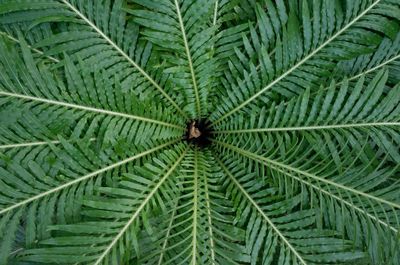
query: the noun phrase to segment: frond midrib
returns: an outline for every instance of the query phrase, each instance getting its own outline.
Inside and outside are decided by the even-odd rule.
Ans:
[[[46,54],[42,51],[38,49],[31,47],[33,46],[28,45],[28,48],[32,50],[32,51],[36,53],[44,56],[52,61],[56,63],[58,63],[60,62],[59,59],[56,58],[51,56],[45,55]],[[6,37],[16,43],[20,44],[20,41],[14,37],[6,33],[7,32],[0,31],[0,35],[2,35]]]
[[[165,238],[160,251],[160,256],[158,260],[158,265],[162,265],[164,254],[167,248],[168,241],[170,234],[172,230],[174,220],[177,210],[177,208],[179,204],[179,199],[177,199],[169,222],[168,224],[167,231],[165,235]]]
[[[215,3],[214,9],[213,20],[213,25],[215,26],[217,24],[218,12],[219,4],[219,0],[216,0]]]
[[[185,48],[187,58],[191,75],[193,86],[195,96],[197,113],[199,116],[201,113],[200,100],[197,82],[193,65],[192,58],[186,34],[185,28],[182,17],[178,1],[174,0],[175,5],[177,13],[179,23],[181,30],[183,40]]]
[[[2,145],[0,145],[0,150],[3,149],[21,148],[24,147],[31,147],[43,145],[47,145],[54,144],[54,145],[62,143],[58,140],[50,140],[48,141],[41,141],[33,142],[17,143]],[[87,140],[90,141],[94,141],[97,139],[95,138],[91,138]]]
[[[400,58],[400,54],[397,55],[381,63],[376,66],[366,70],[356,75],[349,78],[347,79],[350,81],[352,81],[358,78],[359,78],[364,75],[368,74],[377,70],[391,63]],[[341,84],[342,83],[336,83],[337,86]]]
[[[0,95],[17,98],[25,100],[34,101],[54,105],[63,106],[63,107],[76,109],[108,115],[121,117],[140,121],[152,123],[174,128],[182,130],[185,130],[185,128],[181,126],[161,121],[153,119],[140,116],[134,115],[118,112],[97,108],[90,107],[76,104],[68,103],[60,101],[36,97],[15,93],[7,92],[0,90]]]
[[[196,251],[197,247],[197,233],[198,203],[198,173],[198,151],[195,147],[194,154],[194,158],[193,187],[193,214],[192,221],[193,219],[192,244],[192,259],[191,263],[192,265],[196,265],[197,255]]]
[[[324,130],[337,129],[360,128],[378,127],[395,126],[400,126],[400,122],[370,122],[368,123],[357,123],[341,124],[323,125],[307,126],[285,127],[256,128],[250,129],[243,129],[212,131],[211,134],[226,134],[247,133],[273,132],[284,132],[301,131]]]
[[[209,229],[210,243],[210,247],[211,255],[212,265],[216,265],[215,252],[214,248],[215,248],[214,236],[213,229],[213,224],[211,215],[210,196],[209,197],[208,182],[207,177],[208,176],[204,175],[205,195],[206,199],[207,215]]]

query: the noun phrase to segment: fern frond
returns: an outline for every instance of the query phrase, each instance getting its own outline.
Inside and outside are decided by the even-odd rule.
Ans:
[[[160,121],[153,119],[125,113],[125,111],[133,111],[132,107],[128,107],[128,104],[135,104],[136,100],[132,97],[124,102],[115,103],[124,96],[117,83],[115,87],[116,91],[112,94],[107,95],[109,99],[99,97],[95,91],[107,85],[108,80],[98,72],[94,72],[94,78],[90,78],[90,73],[79,73],[79,70],[71,63],[67,63],[66,67],[67,72],[68,84],[70,94],[65,93],[65,84],[62,84],[47,68],[38,68],[35,64],[32,55],[29,51],[25,42],[21,39],[22,45],[21,49],[24,56],[24,60],[15,60],[19,57],[18,51],[12,48],[8,53],[4,52],[2,60],[1,88],[0,95],[20,99],[32,101],[86,111],[147,122],[183,129],[183,127]],[[58,88],[62,95],[55,96],[51,89]],[[1,47],[3,51],[8,50],[5,42]],[[75,86],[86,85],[86,91]],[[138,108],[134,111],[143,113],[145,111]],[[12,62],[10,54],[15,55]],[[32,80],[36,80],[37,84],[32,84]],[[24,64],[25,63],[30,66],[29,70]],[[80,97],[72,97],[77,94]],[[64,101],[76,101],[70,103]]]
[[[248,248],[251,254],[251,263],[255,264],[262,261],[268,264],[274,262],[281,263],[287,261],[297,264],[309,264],[309,262],[323,263],[338,262],[346,262],[357,260],[364,257],[364,253],[351,250],[349,243],[334,237],[334,233],[330,231],[318,230],[309,228],[316,222],[315,213],[311,210],[294,211],[294,208],[303,201],[299,195],[289,199],[282,199],[279,195],[275,195],[277,190],[261,183],[257,184],[264,186],[261,192],[253,190],[251,182],[251,175],[243,175],[245,169],[231,159],[224,162],[217,158],[228,179],[224,181],[227,191],[233,198],[236,202],[236,206],[240,212],[240,221],[248,223],[247,244]],[[262,250],[261,245],[265,243],[269,245],[268,251],[260,255]],[[307,235],[307,243],[303,245],[305,241],[295,239],[301,235]],[[239,179],[228,169],[225,163],[229,164],[230,168],[240,175]],[[281,205],[285,205],[285,212],[281,211]],[[240,192],[234,192],[237,188]]]
[[[5,3],[5,11],[17,13],[24,10],[30,10],[23,19],[25,22],[29,17],[34,25],[36,20],[35,14],[44,10],[48,13],[41,19],[39,23],[53,21],[71,23],[69,32],[63,32],[49,37],[36,44],[34,48],[38,48],[50,45],[55,46],[46,51],[45,55],[59,54],[65,52],[74,53],[75,58],[81,58],[91,65],[95,61],[102,61],[102,67],[106,67],[110,70],[108,74],[114,75],[120,71],[124,71],[123,77],[124,81],[123,86],[135,90],[135,94],[146,93],[145,90],[150,85],[157,89],[162,95],[178,112],[186,117],[185,114],[177,104],[160,85],[152,75],[151,71],[146,71],[144,68],[150,55],[151,47],[143,47],[142,44],[137,44],[138,34],[137,29],[135,26],[126,21],[126,15],[122,9],[122,1],[116,1],[108,6],[103,3],[94,4],[83,1],[45,1],[33,4],[29,1],[24,1],[12,7],[8,7]],[[136,44],[138,45],[137,50],[141,50],[143,54],[135,55],[135,48]],[[125,34],[136,34],[136,37],[124,37]],[[133,88],[131,82],[135,79],[138,85]],[[89,50],[95,45],[97,53]],[[108,19],[99,18],[99,12]],[[134,66],[131,70],[128,65]]]
[[[84,155],[90,154],[90,145],[84,149],[80,146],[83,151],[74,148],[67,143],[64,144],[66,151],[58,150],[54,151],[55,155],[64,162],[64,168],[59,174],[63,174],[58,181],[48,178],[47,180],[43,179],[46,169],[40,167],[38,163],[31,161],[28,164],[29,168],[25,169],[16,162],[10,164],[8,169],[1,167],[2,176],[7,176],[6,178],[2,177],[2,185],[5,191],[0,193],[0,198],[4,201],[0,210],[1,221],[14,212],[19,209],[26,209],[29,217],[27,221],[31,221],[32,228],[27,227],[26,229],[35,229],[36,208],[44,210],[49,207],[48,217],[50,219],[55,205],[57,204],[57,216],[59,221],[68,218],[70,209],[78,210],[74,201],[86,194],[87,195],[94,191],[88,188],[95,183],[100,184],[92,179],[107,175],[118,168],[150,154],[158,151],[177,142],[173,141],[141,152],[138,151],[136,155],[130,157],[94,171],[90,172],[90,170],[100,166],[105,161],[98,161],[82,160]],[[20,189],[19,193],[11,193],[6,190]],[[10,238],[4,237],[2,241],[12,241],[12,237]],[[35,240],[34,231],[27,230],[27,232],[33,233],[33,240]],[[27,183],[37,183],[29,188]],[[107,160],[116,159],[111,155]],[[82,172],[89,172],[84,175],[79,176]],[[40,177],[45,183],[39,182]],[[45,223],[51,224],[51,219]],[[43,214],[43,212],[39,212],[36,214]],[[92,158],[97,156],[92,154]],[[86,185],[86,189],[82,190]]]
[[[209,50],[212,49],[215,26],[207,26],[212,16],[213,1],[204,0],[200,1],[172,1],[167,0],[159,2],[155,5],[146,1],[132,1],[147,9],[142,10],[138,9],[128,9],[128,12],[134,16],[136,22],[146,28],[143,33],[148,40],[162,49],[171,51],[164,55],[167,62],[164,72],[171,75],[174,83],[186,96],[188,102],[185,108],[190,114],[191,118],[197,116],[204,117],[207,112],[207,100],[208,88],[212,79],[215,64],[213,59],[209,54]]]
[[[51,249],[51,253],[59,253],[46,255],[49,249],[39,250],[41,254],[29,255],[36,252],[35,250],[22,253],[24,260],[40,262],[57,262],[56,260],[61,257],[67,258],[65,262],[70,263],[71,259],[75,262],[86,262],[90,261],[94,264],[107,264],[110,262],[115,262],[117,258],[123,258],[127,249],[120,243],[134,238],[134,233],[140,224],[140,218],[144,212],[149,211],[150,203],[156,199],[157,194],[170,193],[174,193],[174,181],[170,177],[176,170],[186,153],[185,147],[181,146],[175,146],[171,151],[165,152],[160,156],[162,160],[155,161],[156,165],[149,164],[140,170],[140,176],[131,175],[127,175],[125,180],[121,182],[121,187],[117,188],[99,188],[100,192],[106,194],[111,199],[104,201],[94,198],[83,203],[89,208],[85,211],[88,216],[104,218],[102,222],[98,221],[94,223],[85,223],[74,225],[59,225],[52,228],[61,231],[72,233],[72,236],[57,237],[48,239],[41,243],[45,245],[52,245],[61,243],[61,246]],[[76,256],[75,246],[79,246],[83,247],[88,245],[96,244],[97,246],[91,256]],[[86,240],[82,240],[81,233],[85,231],[90,235],[86,235]],[[93,229],[87,230],[90,226],[101,229]]]
[[[287,102],[283,101],[277,106],[273,103],[269,110],[262,109],[246,121],[244,117],[239,117],[234,125],[228,123],[223,127],[219,126],[215,127],[214,134],[244,134],[255,133],[264,135],[269,134],[273,138],[275,134],[288,135],[299,134],[311,140],[309,144],[320,143],[328,143],[328,146],[335,146],[336,152],[348,144],[355,148],[362,146],[362,142],[370,136],[372,141],[389,154],[397,164],[400,160],[400,154],[395,146],[399,144],[397,134],[400,128],[400,86],[395,86],[385,93],[385,86],[388,76],[387,71],[380,71],[368,85],[364,88],[364,76],[360,79],[354,87],[349,87],[348,80],[342,82],[338,91],[333,81],[327,91],[321,90],[313,98],[308,90],[298,97]],[[349,144],[345,139],[351,139]]]
[[[237,138],[228,140],[248,147],[246,149],[222,142],[215,141],[225,157],[235,157],[241,159],[235,163],[242,163],[252,165],[256,163],[266,168],[259,170],[261,174],[275,178],[287,196],[296,192],[301,187],[302,192],[307,188],[311,188],[312,195],[305,196],[320,200],[320,204],[312,203],[314,207],[322,207],[328,197],[330,202],[336,201],[335,203],[342,213],[343,217],[347,215],[362,216],[362,220],[367,220],[376,224],[374,239],[393,246],[397,244],[395,238],[400,226],[398,215],[400,210],[400,203],[396,197],[399,182],[396,177],[398,170],[397,168],[384,167],[381,162],[371,170],[370,165],[362,167],[356,165],[358,157],[349,165],[347,169],[342,172],[338,170],[330,158],[320,160],[319,155],[305,149],[303,144],[296,144],[282,154],[274,150],[268,151],[270,147],[257,145],[254,141],[242,140]],[[382,261],[389,258],[395,257],[399,254],[395,246],[380,253],[374,259]],[[348,233],[354,235],[352,229],[348,227]],[[336,211],[328,214],[333,219]],[[374,245],[373,241],[368,241],[368,246]],[[389,234],[383,231],[381,226],[389,231]],[[350,153],[347,160],[355,156]],[[307,157],[307,163],[301,162]],[[367,232],[369,228],[364,228]],[[378,251],[374,249],[370,251]]]
[[[301,9],[304,14],[302,18],[303,27],[309,31],[302,32],[295,10],[288,14],[288,21],[281,36],[277,37],[273,57],[268,54],[268,49],[260,45],[260,51],[257,55],[262,66],[259,74],[252,62],[249,68],[253,76],[249,77],[249,72],[245,71],[242,79],[236,87],[233,83],[232,91],[226,99],[220,99],[225,102],[211,115],[214,125],[246,107],[269,102],[273,97],[279,97],[278,93],[284,97],[292,97],[327,75],[336,64],[331,61],[339,61],[353,56],[358,53],[367,53],[371,51],[370,43],[359,37],[360,31],[365,34],[370,34],[369,29],[366,25],[370,23],[384,24],[388,18],[375,14],[380,7],[381,0],[367,2],[355,1],[349,4],[348,14],[344,14],[341,9],[332,2],[321,4],[315,1],[313,8],[314,17],[311,25],[311,18],[306,14],[310,12],[306,1]],[[382,34],[396,35],[397,31],[387,32],[381,28]],[[325,28],[321,30],[319,22],[323,24]],[[323,73],[314,70],[324,68]],[[327,13],[326,17],[320,14]],[[268,15],[274,16],[273,12]],[[268,37],[265,42],[269,42]],[[308,76],[307,80],[303,76]]]

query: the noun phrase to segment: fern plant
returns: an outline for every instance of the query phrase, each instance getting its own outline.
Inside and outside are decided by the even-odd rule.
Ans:
[[[0,264],[26,265],[41,264],[90,264],[97,265],[140,264],[177,264],[326,265],[331,264],[400,265],[400,0],[32,0],[0,0]]]

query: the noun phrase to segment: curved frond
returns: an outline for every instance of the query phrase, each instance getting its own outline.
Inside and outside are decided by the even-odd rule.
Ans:
[[[296,143],[286,151],[282,152],[262,150],[264,148],[268,150],[268,146],[261,146],[254,141],[250,142],[236,138],[229,140],[242,145],[247,145],[246,149],[230,144],[218,141],[215,142],[223,152],[225,157],[240,157],[244,164],[256,164],[261,165],[260,174],[272,177],[285,192],[286,196],[294,196],[299,189],[303,194],[306,189],[311,191],[312,195],[305,195],[319,201],[319,203],[312,203],[313,207],[323,207],[324,204],[333,203],[332,207],[339,208],[342,214],[342,218],[347,218],[351,219],[351,215],[361,219],[360,223],[366,221],[374,223],[374,240],[394,246],[398,243],[396,238],[400,225],[399,220],[400,203],[397,197],[399,187],[398,174],[398,168],[384,167],[383,162],[377,165],[356,166],[358,157],[353,154],[348,155],[349,166],[343,170],[337,169],[334,162],[329,158],[321,159],[318,153],[305,149],[303,143]],[[395,257],[399,254],[395,247],[380,251],[376,249],[370,250],[381,254],[372,254],[376,260]],[[337,211],[327,213],[330,218],[336,218]],[[352,236],[356,236],[350,227],[346,227],[346,231]],[[369,247],[377,242],[368,241]],[[301,162],[307,156],[307,163]],[[362,228],[368,231],[369,226]]]
[[[136,22],[146,28],[144,29],[143,36],[163,50],[168,50],[168,53],[163,53],[166,61],[164,73],[172,75],[172,81],[179,90],[186,94],[187,104],[185,108],[190,114],[191,118],[198,116],[203,118],[208,111],[207,102],[208,90],[213,78],[215,67],[214,59],[210,56],[209,51],[212,48],[215,26],[209,24],[213,14],[213,1],[206,0],[196,1],[172,1],[167,0],[159,1],[156,6],[150,1],[132,1],[147,9],[129,9],[128,12],[134,16]]]
[[[224,181],[227,191],[236,203],[236,206],[240,212],[240,222],[247,223],[247,247],[251,254],[251,263],[254,264],[261,262],[268,264],[274,263],[281,264],[287,262],[294,264],[325,264],[333,262],[346,262],[359,260],[364,258],[365,254],[351,249],[351,243],[344,241],[328,230],[323,230],[319,227],[311,228],[317,221],[314,210],[304,210],[296,211],[295,207],[302,203],[301,195],[296,195],[289,199],[279,196],[276,188],[259,183],[263,188],[259,191],[252,188],[253,177],[251,173],[243,174],[246,170],[230,158],[224,163],[217,157],[220,164],[228,178]],[[241,177],[236,177],[226,166],[225,163]],[[280,205],[286,205],[285,212],[281,210]],[[268,246],[263,252],[262,244],[267,244]]]
[[[158,151],[172,144],[176,141],[163,144],[147,150],[142,151],[138,150],[137,154],[128,158],[115,162],[115,154],[109,154],[110,157],[105,157],[107,153],[99,154],[104,156],[102,161],[98,159],[83,159],[85,155],[91,154],[95,158],[94,153],[90,151],[91,146],[87,143],[74,147],[65,141],[61,141],[65,151],[55,147],[53,156],[62,160],[62,169],[59,168],[61,164],[56,164],[51,170],[41,167],[40,165],[47,165],[42,161],[29,161],[27,166],[22,165],[16,161],[12,161],[0,167],[1,174],[0,183],[2,187],[2,192],[0,192],[1,205],[0,212],[0,220],[8,223],[7,218],[13,215],[14,212],[26,211],[28,217],[26,221],[29,225],[25,228],[31,237],[27,239],[27,243],[32,246],[37,237],[42,238],[48,237],[49,232],[42,231],[41,234],[35,235],[35,222],[41,221],[37,219],[47,211],[47,220],[45,223],[49,225],[52,223],[52,215],[57,216],[57,221],[63,223],[67,219],[71,218],[71,209],[75,209],[73,214],[77,215],[79,208],[75,200],[93,192],[93,187],[100,184],[101,179],[113,172],[117,174],[118,168],[146,156]],[[2,238],[2,242],[12,242],[15,235],[6,236]],[[105,167],[102,164],[104,163],[113,163]],[[91,170],[102,166],[104,167],[91,172]],[[57,205],[57,210],[55,211],[55,205]],[[49,174],[49,177],[43,177]]]
[[[327,91],[322,90],[312,98],[309,90],[298,97],[286,102],[282,101],[278,106],[272,104],[269,110],[262,109],[246,121],[244,117],[238,118],[235,125],[227,123],[224,127],[220,126],[215,127],[214,134],[247,134],[251,133],[263,135],[267,134],[274,138],[274,134],[287,135],[299,134],[309,139],[311,144],[318,143],[322,144],[327,143],[331,148],[335,148],[334,152],[338,153],[340,149],[349,144],[355,149],[361,147],[366,138],[370,137],[372,141],[389,154],[396,163],[400,162],[400,154],[396,147],[400,144],[397,137],[400,127],[400,87],[396,86],[385,92],[385,84],[388,77],[387,71],[382,71],[366,86],[363,76],[354,87],[350,87],[347,80],[341,83],[339,91],[336,89],[336,85],[333,81]],[[347,139],[351,139],[350,144]]]
[[[127,90],[134,90],[135,94],[148,93],[144,90],[150,86],[154,87],[180,114],[185,116],[185,114],[175,101],[159,83],[150,71],[150,69],[146,71],[145,67],[150,56],[151,47],[145,44],[138,42],[138,32],[136,27],[127,21],[125,12],[122,9],[123,1],[116,1],[112,4],[103,2],[94,5],[90,2],[84,1],[71,1],[65,0],[57,1],[53,0],[35,4],[30,1],[23,1],[14,6],[10,6],[6,2],[4,9],[12,14],[32,10],[19,21],[30,20],[33,24],[53,21],[70,23],[70,30],[50,36],[35,44],[33,48],[39,48],[51,45],[52,47],[45,52],[45,55],[51,55],[65,52],[70,53],[74,53],[74,58],[84,59],[86,63],[91,64],[95,61],[103,61],[101,66],[109,69],[108,74],[114,75],[121,71],[123,80],[122,86]],[[37,20],[35,14],[46,11],[46,16],[39,21]],[[135,45],[142,54],[136,55]],[[137,85],[133,88],[131,81],[136,80]],[[100,13],[107,17],[100,18],[97,14]],[[129,64],[133,68],[127,67]],[[96,49],[96,53],[92,52]],[[132,34],[133,36],[127,37]]]
[[[231,219],[223,214],[230,213],[222,210],[230,205],[219,192],[218,187],[218,180],[212,173],[212,169],[207,161],[210,157],[209,152],[195,149],[189,152],[182,164],[180,175],[178,177],[178,184],[181,188],[181,192],[174,207],[169,210],[170,214],[170,218],[158,225],[153,234],[163,236],[159,239],[150,241],[150,244],[160,244],[160,248],[154,249],[140,260],[143,262],[146,261],[146,264],[197,264],[201,263],[212,264],[239,264],[239,262],[248,260],[248,256],[245,253],[244,248],[239,245],[243,239],[244,234],[240,228],[230,225]]]
[[[3,50],[1,68],[2,66],[2,72],[0,76],[0,96],[2,96],[53,105],[111,116],[119,117],[166,126],[178,129],[183,130],[184,128],[174,123],[182,123],[176,119],[173,123],[169,122],[160,121],[155,118],[146,117],[145,105],[140,103],[133,97],[122,92],[117,77],[114,92],[108,93],[107,97],[100,97],[96,91],[102,89],[110,83],[110,80],[98,71],[92,72],[83,72],[84,66],[79,67],[73,64],[68,59],[66,66],[66,76],[67,82],[63,83],[48,69],[44,67],[38,67],[34,62],[32,55],[28,49],[24,40],[21,40],[22,46],[23,59],[19,59],[18,51],[12,47],[7,47],[7,42],[2,43],[1,49]],[[135,109],[132,108],[131,104],[137,105]],[[68,86],[69,94],[65,91]],[[79,89],[83,85],[86,89]],[[58,89],[59,95],[55,94]],[[121,101],[122,97],[126,100]],[[36,83],[32,83],[33,79]]]
[[[86,215],[93,217],[99,217],[104,220],[93,222],[85,222],[80,224],[70,225],[57,225],[52,227],[52,230],[64,231],[73,234],[69,236],[50,238],[40,243],[43,245],[60,245],[55,248],[46,248],[28,251],[21,253],[22,259],[27,260],[46,263],[53,262],[58,262],[59,257],[65,257],[64,262],[68,263],[75,262],[86,262],[90,261],[93,264],[106,264],[113,262],[117,259],[129,254],[127,247],[120,244],[129,239],[131,240],[135,238],[135,233],[141,224],[140,220],[145,213],[150,210],[150,206],[151,202],[157,199],[155,194],[174,193],[174,180],[171,179],[171,175],[175,172],[186,152],[184,147],[176,145],[173,149],[160,155],[161,160],[157,160],[157,166],[149,164],[144,166],[138,173],[139,175],[127,174],[118,188],[100,187],[99,191],[110,197],[106,202],[95,198],[85,201],[84,204],[87,208]],[[76,255],[76,246],[84,247],[89,245],[93,246],[91,255]],[[85,240],[82,240],[82,231],[88,233]],[[93,226],[93,230],[88,228]]]
[[[312,8],[313,17],[310,16],[310,8],[307,1],[303,1],[302,13],[299,17],[295,10],[291,10],[287,13],[288,21],[281,34],[276,37],[274,50],[271,54],[267,47],[275,35],[261,37],[262,42],[258,45],[258,50],[253,49],[247,38],[244,39],[248,47],[247,52],[256,56],[261,66],[259,70],[254,66],[250,57],[250,68],[244,71],[243,78],[237,83],[231,83],[231,91],[227,91],[228,95],[224,95],[223,104],[211,115],[211,120],[216,124],[246,107],[269,102],[278,97],[291,97],[301,92],[305,89],[329,75],[329,69],[333,69],[336,63],[361,53],[367,53],[374,49],[370,42],[366,42],[366,38],[360,38],[360,34],[375,35],[367,25],[381,25],[388,21],[384,13],[380,13],[376,10],[382,11],[381,5],[387,4],[380,0],[373,1],[356,1],[348,2],[345,14],[339,4],[335,6],[334,2],[314,1]],[[372,29],[395,38],[399,28],[387,31],[379,26]],[[276,14],[271,11],[267,14],[277,21]],[[395,8],[398,6],[394,3],[389,3]],[[394,25],[398,22],[391,21]],[[321,67],[325,71],[320,71]]]

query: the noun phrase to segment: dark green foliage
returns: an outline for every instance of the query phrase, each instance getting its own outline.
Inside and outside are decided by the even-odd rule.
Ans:
[[[174,264],[327,265],[400,265],[400,0],[25,0],[0,0],[0,265],[77,264],[107,265],[132,264]],[[203,135],[193,139],[191,129],[198,128]]]

